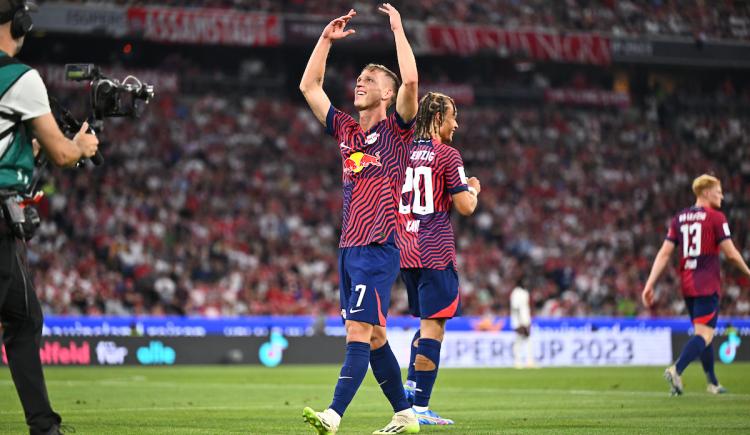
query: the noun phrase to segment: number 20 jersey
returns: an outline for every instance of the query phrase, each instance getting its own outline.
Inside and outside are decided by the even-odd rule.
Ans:
[[[423,268],[445,270],[452,263],[455,269],[456,256],[455,243],[450,217],[452,202],[452,195],[469,190],[460,153],[454,148],[433,140],[415,140],[410,148],[399,210],[399,218],[397,244],[401,252],[401,268]]]
[[[694,206],[681,211],[672,219],[666,239],[676,244],[680,253],[680,262],[679,269],[681,276],[681,286],[683,297],[709,296],[720,293],[721,280],[720,275],[719,244],[731,236],[728,224],[723,213],[713,209]]]

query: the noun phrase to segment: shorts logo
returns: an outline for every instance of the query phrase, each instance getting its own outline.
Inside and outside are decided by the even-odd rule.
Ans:
[[[353,314],[359,312],[364,311],[364,309],[350,309],[350,314]]]
[[[371,165],[381,167],[380,157],[379,152],[374,155],[375,156],[360,152],[356,152],[351,154],[348,158],[344,160],[344,173],[347,174],[359,173],[366,167]]]

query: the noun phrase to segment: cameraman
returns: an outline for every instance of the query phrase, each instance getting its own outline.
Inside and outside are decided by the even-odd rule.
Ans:
[[[3,329],[3,339],[9,367],[32,434],[59,434],[61,417],[52,410],[47,393],[40,358],[40,342],[43,323],[42,312],[27,265],[25,239],[19,236],[8,209],[20,210],[14,203],[29,188],[34,168],[33,137],[49,160],[59,166],[72,166],[81,159],[93,156],[97,152],[98,140],[94,135],[85,133],[88,127],[85,123],[72,141],[64,137],[51,113],[45,86],[37,71],[15,60],[14,56],[20,51],[26,34],[32,27],[28,4],[23,0],[0,0],[0,187],[3,217],[0,221],[0,319]]]

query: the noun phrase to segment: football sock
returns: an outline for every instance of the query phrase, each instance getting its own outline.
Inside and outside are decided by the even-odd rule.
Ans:
[[[678,374],[681,375],[690,362],[699,357],[706,347],[705,339],[698,335],[694,335],[686,344],[683,348],[681,353],[675,365]]]
[[[398,412],[411,407],[407,401],[401,381],[401,371],[397,360],[390,347],[388,341],[383,346],[370,352],[370,363],[374,375],[384,394],[392,405],[394,412]]]
[[[416,386],[414,404],[416,406],[427,407],[430,399],[431,394],[437,375],[439,365],[441,342],[433,339],[420,338],[417,353],[431,361],[435,364],[435,369],[427,371],[416,370]]]
[[[421,330],[418,328],[411,342],[410,349],[410,359],[407,374],[407,380],[409,381],[416,382],[416,376],[414,364],[417,353],[418,347],[418,341],[421,336],[420,334]]]
[[[363,380],[367,372],[370,355],[370,348],[369,343],[359,342],[348,342],[346,348],[346,355],[334,393],[333,401],[329,407],[335,411],[339,416],[343,416],[346,409],[352,400]]]
[[[713,348],[712,344],[708,344],[704,349],[700,356],[704,372],[705,372],[708,382],[714,385],[718,385],[719,383],[715,374],[714,367],[714,357]]]

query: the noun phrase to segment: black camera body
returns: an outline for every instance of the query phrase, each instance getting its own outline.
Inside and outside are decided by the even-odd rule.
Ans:
[[[98,67],[93,64],[65,64],[65,71],[66,79],[76,81],[90,81],[91,91],[91,106],[94,118],[99,120],[109,117],[138,117],[141,113],[141,102],[147,104],[154,96],[154,86],[141,81],[133,76],[128,76],[121,82],[116,79],[109,78],[103,75]]]

